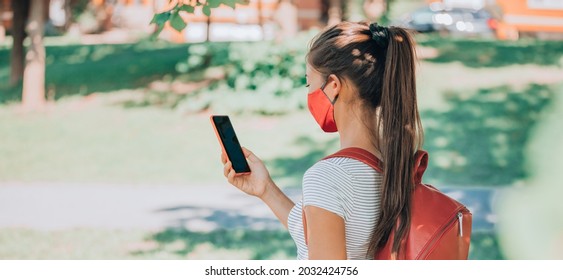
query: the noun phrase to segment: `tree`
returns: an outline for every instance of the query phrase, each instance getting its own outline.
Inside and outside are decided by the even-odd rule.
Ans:
[[[4,9],[3,2],[0,2],[0,42],[3,42],[5,40],[6,30],[3,23],[2,16],[4,13]]]
[[[342,1],[340,0],[328,0],[328,23],[327,23],[329,26],[334,25],[338,23],[342,20]]]
[[[22,104],[25,109],[35,110],[43,107],[46,103],[45,94],[45,60],[46,56],[43,42],[44,24],[45,20],[44,15],[48,0],[31,0],[29,19],[26,29],[30,38],[30,46],[26,54],[26,61],[23,79],[23,85]]]
[[[43,38],[45,17],[44,16],[49,0],[12,0],[13,20],[13,45],[11,55],[11,76],[10,81],[12,85],[17,85],[23,80],[22,103],[23,107],[28,110],[34,110],[43,107],[45,103],[45,49],[43,43]],[[23,42],[26,36],[26,32],[30,38],[30,46],[26,54],[24,64],[24,47]]]
[[[24,51],[23,42],[25,38],[25,25],[29,12],[30,0],[12,0],[11,2],[13,14],[12,34],[13,36],[13,46],[11,54],[11,72],[10,81],[11,85],[15,85],[19,83],[23,78],[24,66]]]
[[[346,9],[346,17],[345,15],[346,20],[355,22],[365,20],[366,17],[364,11],[364,4],[368,1],[364,0],[351,0],[347,2]]]

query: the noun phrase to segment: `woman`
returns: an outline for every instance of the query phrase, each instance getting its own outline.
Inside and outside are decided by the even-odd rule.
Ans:
[[[224,174],[230,183],[248,194],[258,197],[266,203],[289,231],[297,246],[299,259],[372,259],[375,253],[386,244],[392,229],[396,229],[392,248],[394,253],[399,252],[401,239],[407,231],[410,220],[409,206],[414,185],[412,179],[415,151],[420,148],[423,134],[416,101],[414,40],[406,30],[396,27],[383,27],[376,24],[343,22],[325,30],[314,39],[307,56],[307,85],[310,89],[308,97],[309,108],[314,118],[325,132],[339,132],[341,149],[356,147],[369,152],[383,162],[384,172],[380,173],[364,163],[354,159],[339,157],[321,160],[306,171],[303,180],[303,199],[295,204],[275,185],[261,160],[248,150],[244,149],[252,174],[236,177],[230,163],[223,154]]]

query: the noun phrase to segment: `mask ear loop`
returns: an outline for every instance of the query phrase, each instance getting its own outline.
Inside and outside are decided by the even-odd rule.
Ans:
[[[331,100],[329,96],[325,93],[324,89],[328,82],[328,76],[325,80],[325,81],[321,86],[320,88],[323,93],[327,98],[332,105],[334,105],[338,97],[338,95],[333,99],[335,100]]]

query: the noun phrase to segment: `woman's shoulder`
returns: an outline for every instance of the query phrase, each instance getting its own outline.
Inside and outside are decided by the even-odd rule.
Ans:
[[[347,197],[356,193],[362,193],[368,190],[372,190],[374,185],[380,184],[382,180],[382,174],[364,163],[355,159],[343,157],[335,157],[321,160],[316,163],[306,171],[303,177],[303,189],[304,193],[333,192],[336,194],[345,194]]]
[[[375,170],[362,162],[350,158],[340,157],[319,160],[310,168],[306,172],[303,178],[303,197],[304,205],[312,205],[326,209],[337,214],[347,220],[351,217],[352,210],[358,195],[370,197],[373,192]]]
[[[378,172],[368,165],[358,160],[352,158],[344,157],[335,157],[321,160],[317,162],[306,171],[305,175],[314,175],[331,176],[348,177],[348,179],[353,179],[358,176],[369,174],[374,175],[380,172]]]
[[[317,162],[306,171],[303,178],[303,188],[324,186],[322,188],[332,187],[336,190],[341,190],[344,188],[351,188],[359,183],[363,182],[366,178],[373,178],[379,176],[378,172],[366,164],[355,159],[344,157],[336,157],[321,160]]]

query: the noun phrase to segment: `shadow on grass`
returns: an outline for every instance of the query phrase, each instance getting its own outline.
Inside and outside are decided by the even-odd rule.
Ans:
[[[234,209],[214,208],[182,205],[160,209],[155,211],[176,217],[165,230],[158,232],[147,237],[147,241],[158,244],[155,247],[131,252],[135,256],[148,256],[163,252],[185,258],[202,258],[214,252],[201,252],[200,246],[204,246],[205,250],[220,251],[232,251],[227,253],[226,257],[235,256],[240,256],[236,251],[244,251],[248,258],[256,259],[286,258],[291,259],[296,257],[296,248],[289,234],[281,225],[274,215],[269,212],[264,213],[259,210],[247,211],[256,207],[254,202]],[[236,201],[238,196],[228,197]],[[256,204],[262,203],[256,200]]]
[[[199,245],[206,244],[210,244],[215,249],[222,249],[232,251],[238,251],[242,250],[250,252],[250,259],[262,260],[269,259],[275,256],[283,255],[290,259],[296,258],[296,247],[288,232],[281,230],[259,230],[237,229],[221,229],[208,232],[196,232],[187,230],[183,228],[168,228],[149,237],[149,239],[157,242],[159,246],[155,249],[131,252],[136,256],[148,254],[153,254],[163,250],[167,245],[179,242],[183,243],[183,248],[168,252],[183,257],[185,257],[196,249]]]
[[[425,176],[429,183],[467,186],[499,186],[511,184],[528,176],[526,169],[525,148],[531,136],[532,129],[541,116],[541,112],[550,102],[556,91],[554,86],[532,84],[522,91],[514,90],[507,86],[483,89],[476,92],[448,92],[445,97],[450,109],[444,112],[438,111],[421,111],[425,132],[425,149],[429,151],[430,156],[429,167]]]
[[[158,243],[158,248],[144,251],[137,251],[130,253],[135,256],[150,255],[166,250],[166,246],[174,243],[181,242],[184,248],[166,252],[177,255],[181,257],[185,257],[196,249],[199,245],[206,244],[210,244],[215,249],[222,249],[230,251],[245,251],[250,252],[250,259],[261,260],[271,259],[272,257],[282,255],[290,259],[296,258],[296,248],[294,243],[287,231],[260,230],[262,231],[240,229],[234,230],[230,230],[222,229],[206,233],[189,231],[181,228],[168,228],[149,237],[149,239]],[[469,260],[501,260],[505,259],[500,249],[498,238],[494,232],[474,232],[472,236],[469,255]]]
[[[74,95],[86,95],[93,92],[106,92],[118,90],[145,87],[152,81],[164,79],[170,81],[181,74],[177,68],[178,61],[185,61],[189,57],[188,49],[191,44],[172,44],[160,42],[143,41],[135,44],[46,46],[46,79],[45,84],[47,97],[57,99],[65,96]],[[13,86],[8,86],[9,76],[9,63],[0,67],[0,92],[0,103],[21,100],[21,85]],[[228,44],[214,44],[209,47],[214,48],[215,52],[225,56]],[[10,61],[10,49],[0,49],[0,61]]]
[[[459,61],[466,66],[475,68],[486,67],[498,67],[521,64],[552,65],[560,65],[563,54],[563,44],[559,41],[521,40],[515,42],[509,41],[497,41],[470,39],[454,39],[450,38],[446,39],[438,37],[429,37],[431,38],[419,40],[419,44],[428,47],[436,48],[439,56],[426,60],[438,63],[446,63]]]
[[[177,206],[158,210],[155,212],[180,215],[173,223],[175,227],[181,227],[195,223],[200,227],[204,227],[206,230],[219,228],[232,229],[240,228],[265,229],[279,229],[281,226],[278,220],[273,215],[268,212],[264,215],[253,215],[249,214],[246,208],[251,208],[256,205],[248,204],[243,207],[235,209],[225,209],[204,207],[184,206]],[[237,195],[229,199],[237,200]],[[240,196],[247,196],[241,193]],[[260,203],[257,199],[256,204]]]
[[[314,165],[318,161],[330,154],[331,151],[336,152],[335,146],[337,148],[338,139],[333,139],[324,143],[320,143],[306,136],[301,136],[295,140],[293,144],[296,146],[302,147],[307,151],[303,156],[295,157],[279,157],[265,162],[270,169],[271,177],[287,177],[291,178],[295,185],[287,186],[285,187],[301,187],[301,183],[303,176],[307,169]]]

